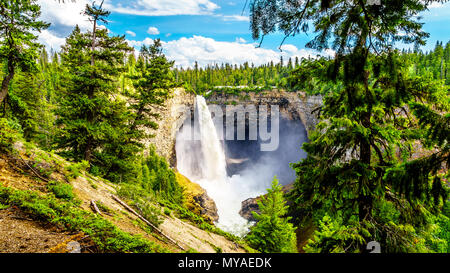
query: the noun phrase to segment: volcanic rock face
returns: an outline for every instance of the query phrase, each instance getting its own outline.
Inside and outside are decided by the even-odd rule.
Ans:
[[[322,96],[309,96],[302,92],[288,92],[275,89],[270,91],[265,91],[257,93],[251,92],[238,95],[232,94],[226,94],[219,92],[215,92],[206,99],[207,103],[219,105],[223,108],[224,116],[226,106],[233,104],[245,106],[252,105],[257,106],[266,105],[268,106],[275,105],[279,106],[281,116],[291,120],[300,120],[305,126],[308,132],[313,129],[318,122],[318,117],[313,111],[322,105]],[[157,121],[158,125],[158,129],[148,131],[155,137],[147,139],[145,143],[147,146],[154,145],[158,154],[166,158],[171,166],[176,166],[176,157],[175,148],[176,134],[186,118],[184,110],[187,108],[193,113],[195,97],[194,93],[188,93],[182,88],[175,88],[173,95],[166,103],[165,107],[158,107],[153,110],[160,115],[161,119]]]
[[[309,96],[302,92],[288,92],[276,89],[269,91],[264,91],[257,93],[251,92],[238,95],[232,94],[227,94],[216,92],[207,98],[208,104],[216,104],[221,105],[224,109],[224,114],[227,105],[240,105],[244,106],[252,105],[259,106],[263,105],[270,106],[275,105],[279,106],[281,116],[282,116],[290,120],[299,120],[304,124],[307,131],[313,130],[318,122],[318,115],[312,112],[322,105],[322,96]]]
[[[206,191],[205,190],[202,194],[192,197],[195,201],[201,208],[200,214],[208,217],[214,222],[218,221],[219,217],[217,211],[217,209],[215,203],[206,193]]]
[[[281,116],[290,120],[298,120],[302,122],[308,132],[314,129],[318,122],[318,118],[314,111],[316,109],[322,105],[322,96],[309,96],[302,92],[288,92],[274,89],[269,91],[242,93],[238,95],[219,92],[215,92],[206,99],[207,103],[218,105],[222,108],[225,116],[227,106],[234,105],[240,105],[245,107],[249,105],[253,105],[257,108],[262,105],[270,106],[275,105],[279,106]],[[186,92],[183,88],[178,88],[174,90],[172,98],[167,101],[165,107],[154,109],[160,115],[161,119],[157,122],[159,126],[157,130],[151,130],[149,133],[155,136],[147,140],[146,145],[154,145],[158,154],[166,158],[172,167],[176,167],[176,154],[175,150],[176,134],[186,118],[185,113],[186,107],[193,113],[195,98],[195,94]],[[190,198],[189,205],[192,210],[208,218],[212,221],[218,221],[217,209],[213,200],[207,195],[206,191],[196,184],[191,182],[199,187]],[[258,208],[255,198],[244,201],[240,215],[249,220],[255,220],[251,212],[258,209]],[[249,122],[246,117],[245,122]]]
[[[257,202],[257,198],[249,198],[242,202],[242,207],[239,213],[243,218],[248,220],[251,221],[256,221],[256,218],[254,217],[252,212],[260,213],[260,211]]]
[[[176,88],[173,92],[172,97],[166,101],[165,107],[160,107],[153,109],[160,116],[160,120],[157,121],[158,129],[154,130],[149,130],[150,135],[151,134],[155,136],[144,141],[146,146],[154,145],[156,149],[157,154],[164,157],[170,164],[172,166],[176,165],[175,143],[176,137],[176,133],[183,123],[185,118],[183,110],[184,108],[193,106],[195,98],[195,94],[186,92],[183,88]]]

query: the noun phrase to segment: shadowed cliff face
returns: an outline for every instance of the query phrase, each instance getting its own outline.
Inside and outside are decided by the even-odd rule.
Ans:
[[[228,160],[227,169],[228,175],[232,176],[237,174],[241,175],[256,176],[259,184],[269,187],[272,180],[275,175],[280,183],[284,185],[291,183],[295,180],[295,171],[290,167],[290,163],[295,163],[306,156],[305,152],[301,149],[302,144],[307,140],[307,134],[305,128],[300,120],[290,120],[280,116],[279,133],[279,144],[277,149],[273,151],[261,151],[261,140],[232,140],[225,140],[225,151],[227,158],[232,160]]]

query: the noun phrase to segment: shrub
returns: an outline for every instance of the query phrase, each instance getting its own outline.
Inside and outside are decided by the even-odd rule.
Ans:
[[[83,161],[76,163],[71,164],[65,168],[69,172],[68,177],[72,179],[75,179],[80,176],[82,171],[86,171],[89,167],[89,162],[88,162],[84,160]]]
[[[74,199],[73,187],[69,184],[62,183],[60,182],[50,181],[48,185],[48,189],[58,198],[63,199],[70,201]]]

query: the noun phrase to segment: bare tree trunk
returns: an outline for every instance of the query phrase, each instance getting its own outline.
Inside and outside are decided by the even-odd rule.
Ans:
[[[15,73],[14,68],[12,65],[8,65],[8,73],[4,78],[1,85],[0,98],[0,105],[6,97],[8,93],[9,85],[10,82],[14,76]]]

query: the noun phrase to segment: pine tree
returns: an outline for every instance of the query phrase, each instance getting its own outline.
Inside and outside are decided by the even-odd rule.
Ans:
[[[290,217],[285,217],[288,208],[284,199],[283,194],[282,187],[275,178],[272,183],[271,188],[267,190],[267,194],[261,197],[261,200],[258,200],[258,204],[260,212],[259,214],[253,212],[254,217],[256,218],[257,222],[251,229],[250,233],[246,237],[247,242],[254,248],[262,252],[269,253],[297,252],[296,242],[296,236],[295,229],[291,223],[289,223]]]
[[[5,0],[0,2],[0,31],[1,35],[0,44],[0,61],[6,63],[6,73],[3,77],[1,84],[0,95],[0,105],[8,95],[9,85],[15,74],[17,69],[19,69],[24,72],[31,71],[36,68],[37,50],[42,46],[36,42],[37,36],[35,33],[40,31],[49,27],[49,24],[39,20],[40,12],[40,7],[35,0],[26,0],[22,1],[10,0]]]

